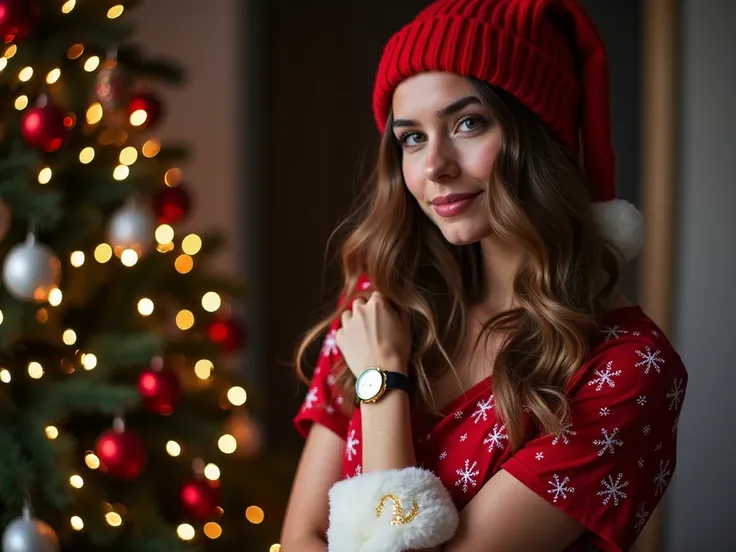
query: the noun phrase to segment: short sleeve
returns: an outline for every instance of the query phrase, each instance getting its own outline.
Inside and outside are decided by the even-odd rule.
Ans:
[[[318,361],[305,398],[294,420],[295,428],[305,439],[312,425],[318,423],[333,431],[342,438],[346,437],[349,419],[343,410],[343,398],[337,386],[334,369],[340,354],[334,337],[339,327],[339,319],[330,328],[322,344]]]
[[[607,551],[629,551],[667,488],[676,465],[677,426],[687,384],[687,372],[679,357],[666,339],[654,329],[609,339],[593,350],[589,361],[579,372],[578,382],[570,392],[571,404],[570,423],[557,435],[544,435],[531,440],[501,467],[540,496],[587,527],[596,546]]]

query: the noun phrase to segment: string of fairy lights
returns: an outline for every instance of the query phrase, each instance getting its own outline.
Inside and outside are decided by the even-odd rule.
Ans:
[[[159,224],[154,229],[155,249],[160,254],[174,253],[173,265],[178,274],[187,274],[193,269],[196,255],[202,248],[202,239],[195,233],[189,233],[177,241],[175,229],[170,224]],[[120,146],[118,164],[112,169],[112,177],[119,182],[129,178],[131,169],[140,157],[153,158],[161,151],[161,142],[153,137],[140,146],[126,145],[128,138],[127,132],[108,132],[104,129],[98,136],[99,147]],[[116,258],[125,267],[134,267],[144,253],[138,246],[125,247],[104,242],[99,244],[89,253],[94,262],[105,264]],[[49,320],[49,309],[59,307],[63,301],[63,291],[54,285],[34,298],[40,303],[48,303],[39,307],[35,319],[42,324]],[[61,363],[63,372],[70,376],[79,368],[88,371],[96,369],[98,360],[94,352],[75,349],[73,355],[77,362],[66,360]],[[93,73],[106,65],[97,55],[85,55],[84,44],[74,44],[65,52],[68,60],[80,60],[84,72]],[[124,525],[127,510],[123,504],[106,502],[101,505],[105,521],[111,528]],[[218,465],[198,458],[193,461],[193,469],[210,481],[218,481],[221,474]],[[214,291],[208,291],[201,296],[201,308],[208,313],[215,313],[223,307],[222,297]],[[181,309],[176,313],[174,321],[177,328],[183,332],[195,327],[195,313],[189,309]],[[105,113],[103,105],[96,100],[86,109],[84,120],[92,128],[103,120]],[[197,379],[205,381],[211,377],[215,367],[211,360],[202,357],[194,363],[192,369]],[[226,391],[227,406],[240,407],[246,403],[247,393],[243,387],[235,386]],[[237,450],[238,441],[231,433],[223,433],[216,442],[222,454],[231,455]],[[144,128],[150,115],[144,105],[129,114],[129,124],[134,128]],[[152,316],[156,305],[151,297],[140,297],[135,305],[138,314],[143,317]],[[244,516],[249,523],[258,524],[263,522],[266,513],[259,507],[253,504],[245,509]],[[191,523],[180,523],[175,529],[180,540],[189,541],[197,537],[197,530]],[[167,169],[163,182],[170,188],[178,187],[184,177],[180,168]],[[218,539],[222,534],[222,527],[215,521],[207,521],[201,528],[203,534],[210,539]],[[63,75],[59,66],[43,72],[45,83],[50,86],[59,86]],[[9,67],[9,62],[18,52],[18,44],[10,44],[0,58],[0,74]],[[102,462],[94,451],[89,450],[83,453],[84,464],[88,470],[99,470]],[[30,361],[27,366],[27,375],[37,381],[45,375],[45,367],[39,361]],[[82,267],[88,260],[88,254],[78,249],[69,255],[68,264],[74,268]],[[78,154],[78,162],[85,165],[94,161],[97,152],[94,146],[85,146]],[[37,181],[42,186],[52,182],[54,175],[52,166],[43,166],[38,170]],[[183,454],[182,444],[174,440],[168,440],[163,446],[168,455],[174,458]],[[29,65],[18,69],[17,78],[22,83],[27,83],[36,76],[36,70]],[[65,328],[60,338],[65,345],[73,348],[78,340],[74,328]],[[74,489],[81,489],[85,484],[83,472],[69,474],[68,483]],[[21,93],[13,101],[15,110],[24,111],[32,102],[26,94]],[[122,4],[109,7],[106,15],[110,19],[120,18],[126,10]],[[68,521],[75,531],[84,531],[85,523],[81,516],[72,515]],[[60,431],[55,425],[48,425],[44,430],[49,440],[59,439]],[[6,368],[0,366],[0,383],[9,384],[14,375]],[[61,14],[69,14],[76,8],[76,0],[66,0],[61,6]],[[64,126],[69,130],[77,124],[75,113],[68,113],[64,120]],[[280,552],[280,544],[273,544],[268,552]],[[4,315],[0,309],[0,325]]]

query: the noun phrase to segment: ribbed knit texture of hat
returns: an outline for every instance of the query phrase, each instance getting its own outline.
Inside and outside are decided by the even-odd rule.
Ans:
[[[393,36],[384,49],[376,77],[373,98],[373,111],[379,130],[384,130],[390,110],[394,89],[406,78],[426,71],[443,71],[480,79],[500,88],[515,96],[554,131],[563,145],[574,155],[581,158],[590,186],[590,195],[604,235],[628,260],[636,255],[643,244],[643,220],[634,206],[616,199],[615,156],[611,140],[609,89],[607,58],[604,44],[594,24],[580,5],[579,0],[437,0],[419,13],[417,17]],[[559,22],[565,20],[570,28],[563,30]]]

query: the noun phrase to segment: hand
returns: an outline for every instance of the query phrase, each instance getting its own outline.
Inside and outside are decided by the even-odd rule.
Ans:
[[[408,374],[408,361],[410,350],[410,332],[408,320],[397,312],[379,292],[373,292],[367,302],[362,298],[354,300],[351,311],[347,309],[342,316],[342,327],[336,332],[336,343],[351,372],[357,377],[368,367],[376,366],[385,370],[396,371],[404,374]]]

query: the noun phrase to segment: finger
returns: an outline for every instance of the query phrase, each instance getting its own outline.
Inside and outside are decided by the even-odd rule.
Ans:
[[[346,310],[342,313],[341,318],[341,322],[343,327],[344,326],[351,320],[352,316],[352,312],[350,310]]]
[[[383,303],[385,298],[384,297],[380,292],[376,291],[375,291],[370,294],[369,302],[374,303]]]
[[[358,297],[353,301],[351,306],[352,310],[360,309],[361,308],[365,306],[366,302],[366,300],[362,297]]]
[[[335,344],[337,345],[338,349],[342,350],[342,342],[344,334],[342,327],[335,332]]]

